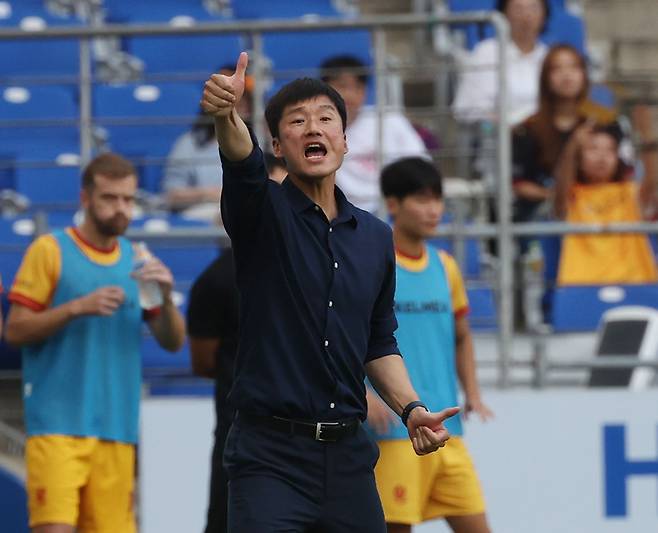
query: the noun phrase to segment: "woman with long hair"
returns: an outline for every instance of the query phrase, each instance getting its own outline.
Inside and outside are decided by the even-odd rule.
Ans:
[[[548,207],[552,196],[554,169],[565,145],[575,130],[589,119],[605,124],[612,123],[616,119],[614,111],[595,104],[588,99],[589,85],[585,59],[575,48],[569,45],[559,45],[550,49],[542,65],[539,80],[539,110],[513,130],[513,187],[515,194],[514,221],[528,221],[539,218],[545,218],[546,212],[540,209],[543,205]]]

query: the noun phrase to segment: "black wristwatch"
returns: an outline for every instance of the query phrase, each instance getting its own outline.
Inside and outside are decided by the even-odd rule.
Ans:
[[[406,428],[407,424],[408,418],[412,410],[418,407],[422,407],[429,412],[429,410],[425,404],[421,401],[417,400],[418,401],[413,401],[406,405],[403,410],[401,415],[400,415],[402,423]]]

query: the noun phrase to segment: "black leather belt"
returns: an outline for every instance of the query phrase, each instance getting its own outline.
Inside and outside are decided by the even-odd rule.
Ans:
[[[258,427],[264,427],[285,433],[309,437],[317,441],[326,442],[336,442],[347,436],[352,435],[356,433],[360,424],[360,420],[356,419],[347,421],[333,422],[312,422],[295,420],[279,417],[271,417],[259,416],[240,412],[236,414],[236,419]]]

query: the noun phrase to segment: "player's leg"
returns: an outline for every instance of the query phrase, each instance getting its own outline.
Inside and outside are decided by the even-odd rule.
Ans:
[[[135,447],[131,444],[109,441],[97,441],[97,445],[94,449],[91,458],[91,468],[89,480],[81,492],[79,528],[79,533],[91,532],[96,533],[135,533],[136,527],[134,512],[135,464]]]
[[[425,519],[439,517],[444,517],[455,533],[489,533],[485,512],[485,505],[479,480],[469,453],[462,439],[454,436],[438,454],[442,456],[442,466],[435,479],[435,485],[432,491],[430,502],[427,507]]]
[[[28,438],[26,445],[27,489],[28,497],[29,525],[34,533],[73,533],[79,517],[80,491],[88,479],[90,450],[93,443],[91,439],[56,435],[43,435]]]
[[[32,533],[74,533],[75,529],[74,526],[63,524],[42,524],[31,529]]]
[[[490,531],[485,514],[483,513],[474,515],[446,517],[446,520],[454,533],[490,533]]]
[[[411,531],[411,525],[421,523],[424,517],[424,510],[430,496],[430,490],[433,485],[434,473],[439,464],[439,454],[432,454],[421,457],[416,455],[408,439],[406,440],[387,440],[379,443],[380,457],[375,469],[377,485],[383,506],[389,532],[407,533]]]

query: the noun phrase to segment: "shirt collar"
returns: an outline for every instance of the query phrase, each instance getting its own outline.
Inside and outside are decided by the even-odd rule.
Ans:
[[[289,201],[297,214],[312,208],[316,205],[310,198],[299,189],[289,177],[286,177],[282,184],[287,194]],[[333,223],[338,224],[349,222],[355,228],[357,224],[357,219],[354,206],[349,202],[342,191],[335,185],[335,197],[337,205],[338,215]]]

